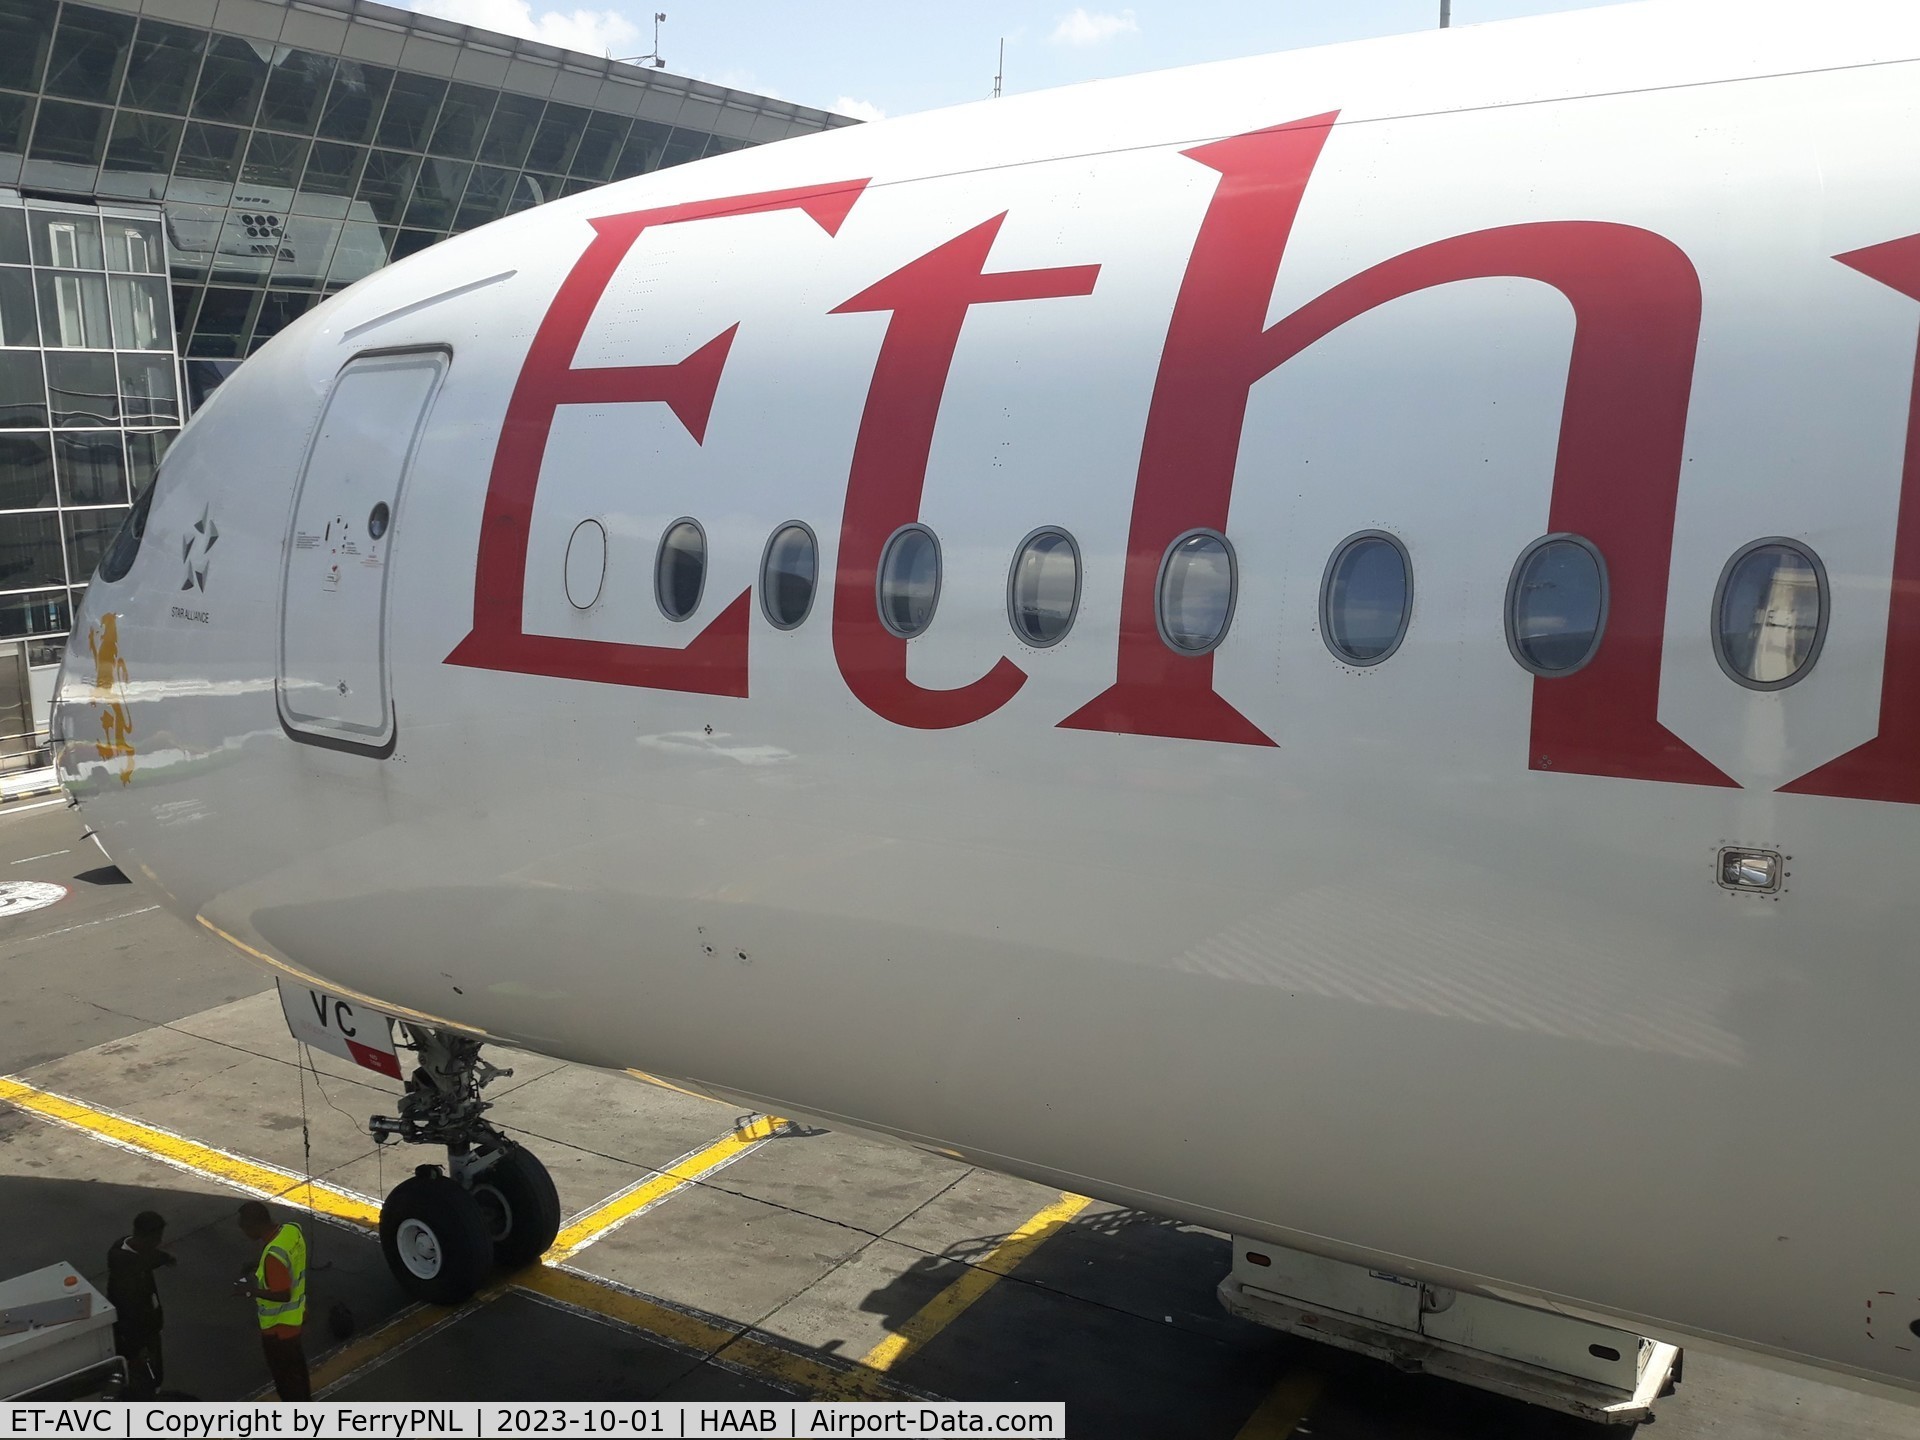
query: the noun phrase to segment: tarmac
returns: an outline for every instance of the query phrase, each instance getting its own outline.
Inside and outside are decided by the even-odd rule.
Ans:
[[[233,1221],[239,1200],[257,1194],[307,1227],[313,1264],[307,1343],[318,1395],[361,1400],[1063,1399],[1071,1434],[1114,1440],[1276,1440],[1291,1435],[1329,1440],[1532,1440],[1605,1434],[1599,1427],[1282,1336],[1224,1314],[1213,1292],[1229,1265],[1226,1236],[928,1155],[735,1110],[626,1075],[489,1050],[514,1075],[489,1087],[493,1118],[541,1156],[555,1177],[568,1221],[548,1258],[452,1310],[410,1305],[386,1272],[372,1226],[380,1197],[427,1156],[372,1144],[364,1122],[393,1108],[386,1082],[291,1041],[269,977],[220,942],[164,913],[146,885],[113,867],[61,799],[0,804],[0,879],[63,886],[67,894],[37,909],[0,908],[0,1277],[67,1260],[101,1284],[106,1250],[140,1209],[160,1210],[179,1266],[162,1272],[168,1391],[212,1401],[260,1395],[266,1382],[249,1304],[228,1294],[254,1255]],[[1679,1390],[1655,1406],[1663,1440],[1915,1440],[1920,1408],[1694,1350]],[[352,1314],[352,1335],[333,1337],[326,1316],[338,1304]]]

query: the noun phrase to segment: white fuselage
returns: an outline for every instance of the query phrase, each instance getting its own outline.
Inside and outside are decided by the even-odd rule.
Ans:
[[[1920,230],[1920,11],[1854,2],[1761,25],[1708,6],[1649,6],[1208,66],[838,131],[623,182],[501,221],[376,274],[304,318],[242,366],[168,456],[132,572],[88,591],[56,708],[67,778],[112,854],[161,885],[174,909],[329,987],[571,1060],[650,1071],[769,1109],[880,1131],[1050,1183],[1302,1248],[1920,1387],[1920,1148],[1913,1145],[1919,771],[1900,667],[1920,632],[1892,584],[1920,317],[1920,265],[1896,244]],[[1730,555],[1774,535],[1817,553],[1830,589],[1818,663],[1787,689],[1732,684],[1712,651],[1714,592]],[[1579,533],[1605,558],[1611,594],[1601,648],[1578,673],[1536,679],[1511,654],[1502,624],[1516,558],[1554,532]],[[1406,638],[1383,664],[1344,665],[1321,639],[1322,573],[1343,538],[1374,529],[1400,539],[1414,578]],[[1159,558],[1188,529],[1223,530],[1238,563],[1232,628],[1211,656],[1175,654],[1154,627]],[[1033,649],[1009,626],[1008,564],[1040,526],[1072,535],[1083,582],[1067,638]],[[877,623],[873,568],[882,542],[910,522],[937,535],[943,567],[934,622],[910,641]],[[324,449],[347,500],[383,462],[397,474],[388,524],[334,576],[328,495],[296,492]],[[796,519],[818,536],[821,585],[803,624],[769,623],[758,577],[769,536]],[[685,516],[707,537],[699,607],[676,623],[655,602],[656,545]],[[1716,882],[1725,846],[1787,856],[1781,891],[1742,895]]]

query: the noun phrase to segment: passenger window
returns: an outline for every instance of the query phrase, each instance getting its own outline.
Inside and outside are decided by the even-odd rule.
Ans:
[[[1754,542],[1733,555],[1722,574],[1715,601],[1715,654],[1723,670],[1734,682],[1755,690],[1782,689],[1800,679],[1812,667],[1824,639],[1827,581],[1823,566],[1814,554],[1793,541],[1775,538]]]
[[[932,620],[938,600],[941,576],[938,541],[929,530],[918,525],[901,528],[889,540],[883,554],[878,582],[878,601],[881,620],[891,634],[909,639],[924,632]]]
[[[1605,562],[1589,541],[1574,535],[1553,535],[1534,542],[1519,558],[1510,581],[1507,600],[1507,635],[1515,660],[1534,674],[1551,677],[1573,673],[1591,660],[1603,636],[1607,607]]]
[[[1043,529],[1028,535],[1017,551],[1009,577],[1008,604],[1010,620],[1017,634],[1029,645],[1040,649],[1055,644],[1067,634],[1076,615],[1080,588],[1080,566],[1077,548],[1071,537],[1058,529]]]
[[[1343,541],[1329,561],[1321,593],[1322,639],[1338,659],[1356,666],[1373,665],[1389,657],[1399,646],[1409,623],[1411,594],[1410,563],[1400,540],[1383,532],[1362,532]]]
[[[816,592],[818,564],[817,546],[813,531],[798,521],[781,526],[770,538],[764,555],[761,576],[761,596],[763,612],[771,624],[783,630],[796,628],[807,618]]]
[[[1232,548],[1224,536],[1212,531],[1193,531],[1174,540],[1163,561],[1157,592],[1157,620],[1163,641],[1179,653],[1203,654],[1217,647],[1225,637],[1236,599],[1236,566]]]
[[[657,557],[655,583],[657,602],[668,620],[684,621],[698,608],[704,585],[706,561],[706,538],[700,526],[689,518],[673,522],[664,534]]]

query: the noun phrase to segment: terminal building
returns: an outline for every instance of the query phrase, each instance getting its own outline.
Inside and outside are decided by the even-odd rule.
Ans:
[[[47,702],[78,599],[110,539],[191,409],[247,355],[327,295],[440,239],[563,195],[713,154],[856,122],[835,114],[357,0],[0,0],[0,775],[41,764]]]

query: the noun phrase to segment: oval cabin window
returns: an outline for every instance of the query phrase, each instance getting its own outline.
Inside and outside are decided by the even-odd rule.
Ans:
[[[1579,669],[1594,656],[1604,632],[1607,594],[1604,564],[1597,550],[1581,537],[1551,535],[1536,542],[1523,553],[1510,580],[1507,602],[1507,629],[1510,648],[1516,660],[1527,670],[1542,676],[1566,675]]]
[[[672,524],[663,536],[657,557],[655,582],[657,603],[668,619],[683,622],[698,608],[704,586],[706,559],[706,539],[700,525],[684,518]]]
[[[1196,531],[1175,539],[1163,560],[1157,592],[1157,619],[1163,641],[1179,653],[1200,654],[1213,650],[1225,638],[1235,603],[1236,571],[1234,554],[1224,536],[1212,531]]]
[[[793,522],[779,528],[769,540],[763,560],[761,579],[762,610],[771,624],[783,630],[795,628],[807,618],[816,592],[818,566],[817,545],[812,530],[798,522]]]
[[[1397,539],[1382,532],[1363,532],[1344,541],[1331,558],[1322,587],[1321,610],[1323,640],[1338,659],[1358,667],[1375,664],[1391,656],[1402,641],[1409,621],[1411,600],[1411,572],[1405,549]]]
[[[925,527],[910,526],[893,534],[883,553],[878,582],[878,602],[882,622],[891,633],[902,638],[912,638],[927,630],[937,606],[941,577],[938,541]]]
[[[1812,667],[1823,641],[1828,586],[1824,568],[1812,552],[1789,540],[1772,539],[1755,542],[1734,555],[1722,574],[1715,602],[1715,651],[1724,672],[1735,682],[1752,689],[1781,689],[1796,682]]]
[[[1009,579],[1009,616],[1016,633],[1029,645],[1040,649],[1055,644],[1065,637],[1076,616],[1080,585],[1080,566],[1077,548],[1071,537],[1057,529],[1042,529],[1027,537],[1016,554]]]

